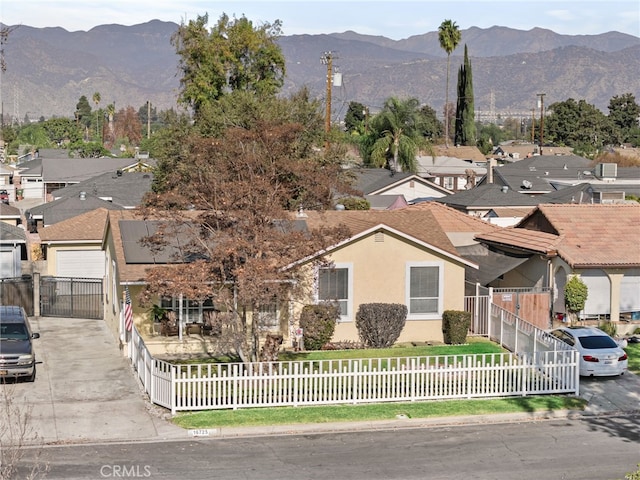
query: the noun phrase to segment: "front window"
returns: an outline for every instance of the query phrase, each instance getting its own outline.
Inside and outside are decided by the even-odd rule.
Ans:
[[[434,318],[439,317],[442,311],[442,300],[443,282],[442,275],[443,267],[441,263],[432,262],[408,265],[407,276],[408,303],[409,317],[413,316],[415,319]]]
[[[216,310],[211,299],[203,300],[205,301],[196,300],[192,300],[185,298],[182,299],[182,305],[180,305],[180,299],[175,297],[171,298],[163,297],[161,301],[161,307],[175,312],[177,317],[182,319],[184,323],[203,323],[203,313],[210,310]],[[180,318],[180,312],[181,311],[182,315]]]
[[[351,297],[350,293],[351,287],[351,281],[350,268],[345,265],[335,265],[334,267],[320,268],[318,274],[318,301],[332,303],[339,307],[341,320],[347,320],[350,316]]]
[[[274,300],[274,302],[269,304],[259,306],[254,313],[257,317],[259,328],[264,330],[273,331],[279,331],[279,317],[277,304]]]

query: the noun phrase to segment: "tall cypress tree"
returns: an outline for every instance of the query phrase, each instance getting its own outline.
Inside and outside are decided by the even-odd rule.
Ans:
[[[468,55],[467,46],[465,43],[464,54],[464,64],[459,68],[457,90],[458,94],[456,110],[455,135],[455,141],[456,145],[476,146],[476,133],[473,89],[472,70]]]

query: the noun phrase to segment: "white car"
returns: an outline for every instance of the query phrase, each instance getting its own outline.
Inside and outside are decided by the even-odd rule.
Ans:
[[[600,329],[593,327],[560,327],[549,332],[554,336],[577,349],[580,355],[579,370],[581,376],[614,376],[624,374],[628,367],[628,356],[613,338]]]

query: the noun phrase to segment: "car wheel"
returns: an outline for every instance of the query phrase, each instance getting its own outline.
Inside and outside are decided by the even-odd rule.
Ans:
[[[27,381],[30,382],[34,382],[36,377],[36,368],[35,365],[32,373],[28,378],[27,376]]]

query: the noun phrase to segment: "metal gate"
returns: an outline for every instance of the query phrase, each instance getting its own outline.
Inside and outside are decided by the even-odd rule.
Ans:
[[[0,302],[4,305],[18,305],[23,307],[27,315],[31,316],[34,315],[34,304],[33,283],[33,279],[30,275],[17,278],[4,278],[0,279]]]
[[[103,305],[103,284],[102,279],[88,278],[56,277],[40,277],[40,308],[41,316],[98,319],[103,319],[104,312]]]

